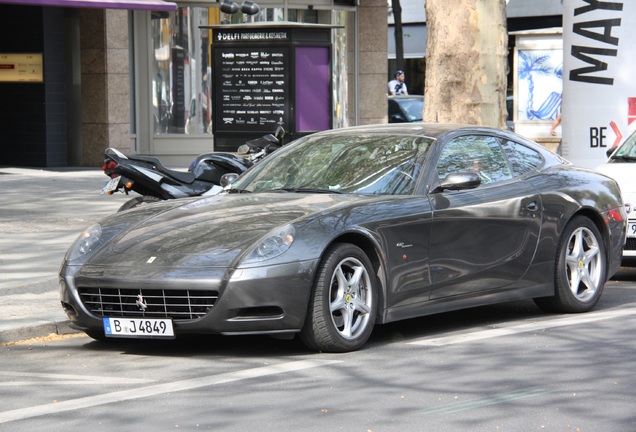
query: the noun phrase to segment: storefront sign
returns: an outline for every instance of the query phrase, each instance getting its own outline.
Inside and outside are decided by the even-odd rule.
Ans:
[[[43,57],[42,53],[37,53],[19,54],[13,53],[9,54],[5,53],[0,55],[0,82],[43,82]]]
[[[564,51],[562,145],[562,155],[573,163],[592,169],[605,161],[607,150],[620,142],[636,129],[636,89],[633,72],[636,68],[636,48],[631,33],[636,23],[636,2],[629,1],[573,0],[564,0]]]
[[[233,26],[213,26],[211,69],[213,73],[213,127],[215,151],[234,151],[245,142],[275,131],[280,126],[286,131],[285,140],[292,140],[305,134],[328,129],[332,127],[331,54],[331,26],[295,23],[261,25],[257,23]]]
[[[215,84],[216,92],[215,123],[217,131],[252,132],[275,129],[277,125],[286,125],[289,105],[289,49],[285,47],[230,47],[215,50],[215,68],[220,68],[219,78]]]
[[[247,32],[243,31],[233,31],[230,30],[226,31],[218,31],[216,38],[217,41],[245,41],[278,42],[285,42],[289,40],[289,33],[286,31],[251,31]]]

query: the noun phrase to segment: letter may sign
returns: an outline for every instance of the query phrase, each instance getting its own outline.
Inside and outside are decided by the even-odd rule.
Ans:
[[[564,0],[564,47],[563,130],[562,155],[576,164],[592,168],[602,163],[607,149],[618,144],[629,131],[630,125],[636,117],[636,86],[631,73],[636,67],[636,46],[629,36],[629,29],[636,27],[636,1]]]

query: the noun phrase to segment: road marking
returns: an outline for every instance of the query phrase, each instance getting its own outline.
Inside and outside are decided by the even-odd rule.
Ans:
[[[0,424],[18,420],[53,414],[101,405],[146,397],[187,390],[261,377],[292,372],[339,363],[341,361],[335,360],[310,359],[244,370],[216,375],[160,384],[134,389],[115,392],[32,407],[13,410],[0,413]]]
[[[460,334],[446,337],[429,337],[416,340],[408,343],[409,345],[430,346],[442,346],[470,342],[492,338],[542,330],[546,329],[592,322],[622,317],[636,314],[636,308],[630,308],[626,309],[621,309],[573,315],[565,318],[535,322],[513,326]]]
[[[5,376],[26,378],[28,380],[22,381],[0,382],[0,387],[4,387],[24,385],[55,385],[59,384],[70,385],[101,385],[124,384],[142,384],[156,382],[156,380],[119,377],[88,376],[84,375],[56,374],[46,373],[19,372],[6,371],[0,370],[0,376]]]
[[[498,404],[507,403],[511,401],[530,398],[559,392],[561,390],[552,389],[538,388],[534,388],[522,389],[514,392],[494,395],[483,399],[476,399],[463,402],[452,403],[450,404],[435,408],[426,409],[421,412],[423,414],[450,414]]]

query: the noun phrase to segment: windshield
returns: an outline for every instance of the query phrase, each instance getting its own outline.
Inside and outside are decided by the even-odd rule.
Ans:
[[[636,160],[636,132],[627,138],[613,154],[612,153],[611,159],[625,159]]]
[[[248,172],[234,185],[235,189],[252,192],[271,191],[347,193],[383,195],[404,195],[413,193],[424,160],[432,141],[432,139],[407,135],[331,134],[322,136],[308,136],[284,147],[268,157]]]
[[[414,99],[401,99],[397,101],[408,118],[409,121],[417,121],[422,120],[424,107],[423,108],[424,99],[420,99],[412,98]]]

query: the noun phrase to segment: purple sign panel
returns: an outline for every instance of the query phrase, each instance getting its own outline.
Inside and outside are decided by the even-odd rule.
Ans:
[[[329,47],[295,47],[295,56],[296,80],[295,84],[296,126],[297,132],[312,132],[330,129],[330,96],[329,92],[330,86]]]

